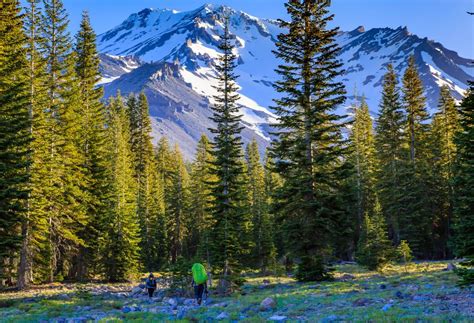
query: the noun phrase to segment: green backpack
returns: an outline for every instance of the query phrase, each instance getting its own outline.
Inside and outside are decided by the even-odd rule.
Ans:
[[[199,285],[205,283],[207,280],[208,279],[207,274],[205,267],[201,264],[199,263],[195,263],[192,267],[192,272],[193,278],[195,283]]]

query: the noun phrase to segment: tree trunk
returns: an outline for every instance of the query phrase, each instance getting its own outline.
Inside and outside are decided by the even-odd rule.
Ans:
[[[31,265],[31,256],[29,250],[29,220],[25,220],[22,225],[22,239],[23,237],[22,246],[20,252],[20,262],[18,272],[18,280],[17,285],[18,289],[22,290],[28,287],[32,280]]]

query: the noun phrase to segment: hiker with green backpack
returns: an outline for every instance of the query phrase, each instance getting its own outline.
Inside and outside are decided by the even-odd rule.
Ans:
[[[207,287],[207,282],[208,278],[207,273],[205,268],[202,264],[198,263],[194,263],[192,267],[192,271],[193,281],[192,285],[194,288],[195,297],[198,305],[201,305],[204,293],[208,294]]]

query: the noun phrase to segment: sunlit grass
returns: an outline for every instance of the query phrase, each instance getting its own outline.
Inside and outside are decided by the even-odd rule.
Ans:
[[[182,315],[182,321],[213,321],[221,312],[226,312],[229,317],[228,321],[265,322],[271,316],[276,314],[286,316],[289,321],[304,321],[315,322],[336,316],[339,320],[355,322],[392,322],[396,321],[411,322],[427,321],[431,322],[460,321],[473,321],[474,317],[453,310],[445,304],[450,295],[458,295],[462,291],[456,286],[457,278],[452,271],[445,271],[448,261],[411,263],[406,266],[394,264],[387,266],[378,272],[367,270],[357,265],[349,264],[336,266],[335,281],[316,283],[299,283],[289,277],[257,277],[254,272],[247,278],[242,290],[229,297],[220,298],[211,296],[214,305],[191,309]],[[124,321],[145,322],[158,322],[177,320],[177,311],[168,313],[150,313],[145,310],[164,304],[148,303],[140,303],[143,312],[122,313],[123,305],[131,305],[138,300],[125,298],[119,299],[112,299],[93,294],[95,289],[128,290],[140,281],[140,276],[134,284],[99,285],[95,284],[77,284],[71,285],[55,284],[35,287],[28,291],[4,293],[0,295],[0,322],[34,322],[69,317],[76,317],[99,312],[106,316],[100,322],[120,322]],[[267,297],[273,297],[278,305],[272,310],[262,311],[259,304]],[[413,296],[422,297],[426,295],[430,297],[430,302],[414,301]],[[391,308],[383,309],[386,304],[391,304]],[[397,292],[402,293],[402,299],[397,296]]]

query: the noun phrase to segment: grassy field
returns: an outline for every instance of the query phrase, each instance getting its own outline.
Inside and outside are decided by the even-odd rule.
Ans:
[[[241,291],[231,297],[217,298],[210,296],[208,304],[198,307],[190,304],[190,300],[178,298],[163,298],[164,294],[151,301],[144,295],[131,296],[129,292],[136,284],[99,285],[89,284],[57,284],[38,286],[26,292],[12,292],[0,294],[0,322],[87,322],[91,321],[110,322],[130,321],[145,322],[177,320],[182,321],[237,321],[262,322],[270,320],[283,321],[334,322],[339,321],[370,322],[392,322],[396,321],[411,322],[474,322],[474,289],[461,289],[456,286],[457,276],[451,271],[446,271],[448,262],[422,262],[409,264],[406,268],[402,266],[389,266],[382,272],[370,272],[356,265],[342,265],[336,267],[336,280],[332,282],[316,283],[297,283],[292,278],[270,277],[248,278]],[[260,305],[265,298],[272,298],[275,303],[266,309]]]

